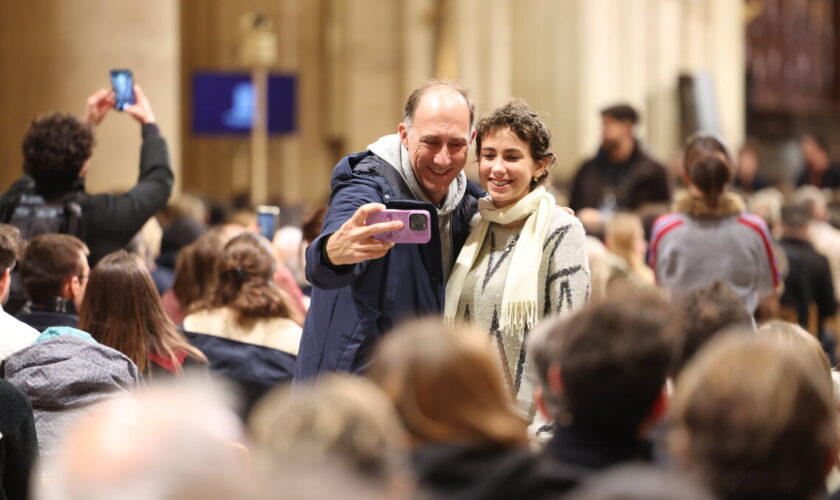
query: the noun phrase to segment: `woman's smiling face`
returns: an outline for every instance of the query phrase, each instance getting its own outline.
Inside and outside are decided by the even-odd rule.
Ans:
[[[479,176],[481,184],[488,193],[496,207],[500,208],[513,204],[525,196],[530,192],[532,179],[541,177],[546,167],[546,161],[536,162],[533,158],[529,144],[521,139],[508,126],[490,131],[482,140],[479,161]]]

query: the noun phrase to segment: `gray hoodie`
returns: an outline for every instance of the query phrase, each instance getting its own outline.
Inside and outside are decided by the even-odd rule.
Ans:
[[[122,353],[103,345],[71,335],[62,336],[30,346],[15,353],[4,360],[5,378],[27,396],[32,403],[41,454],[49,454],[75,420],[89,413],[93,405],[116,394],[125,393],[142,383],[142,376],[134,363]]]

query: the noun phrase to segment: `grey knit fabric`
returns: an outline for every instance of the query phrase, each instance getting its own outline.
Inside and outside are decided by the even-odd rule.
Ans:
[[[475,263],[466,278],[458,306],[457,317],[489,331],[499,352],[505,378],[516,400],[521,415],[530,420],[533,416],[533,392],[536,378],[525,350],[527,331],[524,335],[499,329],[499,318],[503,293],[520,228],[508,228],[492,223]],[[538,314],[541,318],[552,314],[563,313],[582,307],[588,301],[590,282],[589,272],[585,250],[585,234],[580,221],[558,208],[553,211],[551,226],[543,246],[542,262],[534,263],[533,272],[539,272]]]
[[[124,393],[142,383],[142,376],[134,363],[122,353],[101,344],[70,335],[66,335],[36,344],[15,353],[5,359],[5,378],[25,394],[32,403],[41,454],[49,454],[74,422],[91,411],[91,406],[115,394]]]

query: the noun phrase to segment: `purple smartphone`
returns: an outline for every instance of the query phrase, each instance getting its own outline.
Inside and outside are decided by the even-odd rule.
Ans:
[[[371,225],[377,223],[401,220],[404,225],[403,230],[387,232],[372,237],[381,241],[399,243],[412,243],[421,244],[426,243],[431,239],[430,222],[429,212],[423,210],[410,210],[386,209],[369,215],[366,221],[366,225]]]

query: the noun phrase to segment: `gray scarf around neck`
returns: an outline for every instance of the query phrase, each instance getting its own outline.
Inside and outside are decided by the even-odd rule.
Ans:
[[[396,169],[405,181],[415,198],[420,201],[424,201],[434,205],[425,195],[416,177],[409,158],[408,152],[397,133],[382,137],[368,146],[368,150]],[[440,206],[436,207],[441,238],[444,277],[448,278],[453,262],[452,214],[465,195],[467,183],[466,176],[462,170],[450,185],[447,193]]]

